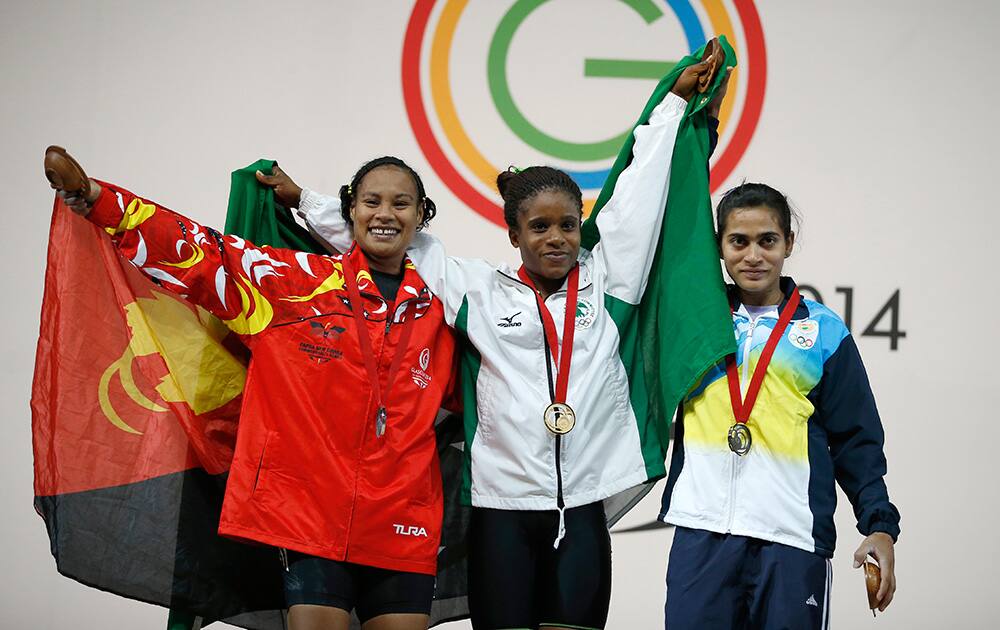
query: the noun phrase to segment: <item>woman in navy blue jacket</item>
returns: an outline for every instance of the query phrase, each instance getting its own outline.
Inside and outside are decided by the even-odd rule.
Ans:
[[[801,298],[792,278],[780,277],[784,260],[791,254],[794,242],[789,204],[782,193],[764,184],[746,183],[728,192],[719,205],[717,223],[720,254],[735,285],[729,288],[738,353],[713,367],[687,395],[678,414],[673,454],[660,519],[677,526],[667,572],[666,627],[670,630],[690,628],[826,628],[829,622],[829,598],[835,537],[836,480],[852,504],[863,541],[853,555],[856,568],[870,555],[882,565],[877,609],[886,610],[895,590],[894,543],[899,533],[899,514],[889,500],[883,477],[886,471],[883,428],[857,347],[842,319],[822,304]]]

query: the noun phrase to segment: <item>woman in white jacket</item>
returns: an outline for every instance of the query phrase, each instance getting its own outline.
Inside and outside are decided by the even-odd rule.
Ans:
[[[456,330],[464,347],[460,364],[465,424],[463,500],[472,507],[469,578],[471,615],[475,628],[604,628],[610,597],[610,541],[601,500],[664,475],[664,449],[652,420],[634,408],[634,397],[622,362],[615,304],[636,305],[642,298],[664,215],[672,154],[679,124],[706,63],[689,66],[644,125],[636,127],[633,158],[596,221],[602,238],[592,251],[581,250],[582,195],[578,186],[564,172],[544,166],[504,172],[497,179],[511,244],[521,252],[521,268],[447,256],[442,242],[426,232],[419,233],[407,253],[431,289],[444,302],[446,322]],[[335,248],[345,248],[350,242],[349,220],[358,204],[368,203],[345,187],[337,199],[298,188],[281,172],[258,178],[294,204],[313,230]],[[717,113],[724,89],[709,110]]]

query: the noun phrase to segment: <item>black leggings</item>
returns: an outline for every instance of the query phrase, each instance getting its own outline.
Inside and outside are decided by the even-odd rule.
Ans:
[[[469,571],[470,609],[475,630],[493,630],[535,628],[545,625],[592,629],[604,629],[608,613],[611,585],[611,556],[610,539],[602,502],[565,510],[565,536],[556,550],[553,546],[558,530],[559,516],[557,511],[525,511],[473,508],[471,517]]]
[[[347,611],[356,610],[361,623],[383,614],[400,613],[429,614],[434,591],[435,576],[401,571],[394,571],[311,556],[288,550],[288,569],[284,575],[286,605],[307,604],[336,607]]]

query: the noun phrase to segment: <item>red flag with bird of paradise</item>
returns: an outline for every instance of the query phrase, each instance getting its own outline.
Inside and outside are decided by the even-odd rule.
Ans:
[[[282,567],[273,549],[237,543],[216,535],[227,471],[232,458],[248,355],[234,335],[210,313],[160,288],[120,255],[99,228],[65,208],[57,198],[51,225],[40,332],[31,400],[35,465],[35,507],[45,522],[59,572],[90,586],[213,620],[221,619],[248,628],[283,628]]]

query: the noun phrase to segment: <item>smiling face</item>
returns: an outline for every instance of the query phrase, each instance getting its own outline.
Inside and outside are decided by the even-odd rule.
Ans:
[[[517,227],[509,229],[510,244],[519,249],[525,269],[540,291],[546,296],[559,289],[566,276],[577,261],[581,238],[581,212],[579,207],[567,193],[559,190],[544,190],[522,201],[518,215]]]
[[[418,196],[417,186],[412,177],[405,171],[394,166],[380,166],[366,174],[357,187],[350,213],[353,222],[355,240],[366,255],[372,268],[379,271],[396,274],[400,272],[406,249],[412,241],[417,228],[423,218],[423,205]]]
[[[765,305],[780,304],[782,297],[779,282],[784,260],[791,254],[794,241],[794,233],[789,231],[787,236],[780,225],[778,212],[767,206],[757,206],[742,208],[735,208],[726,216],[720,240],[720,252],[727,271],[739,289],[742,303],[750,305]]]

